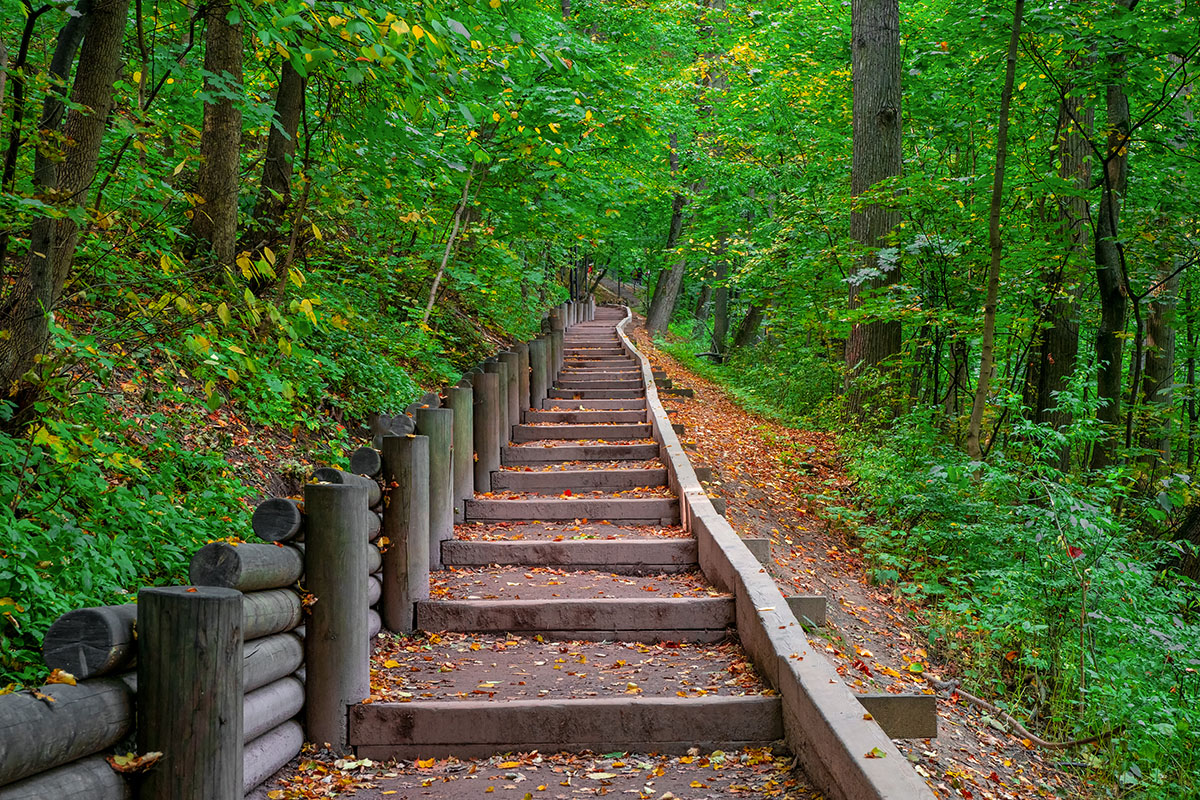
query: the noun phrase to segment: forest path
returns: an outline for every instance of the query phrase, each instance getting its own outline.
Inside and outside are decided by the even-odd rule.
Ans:
[[[891,587],[875,585],[855,543],[821,515],[816,495],[848,506],[854,502],[852,478],[846,473],[832,433],[787,427],[741,408],[722,386],[701,377],[655,347],[639,317],[626,329],[640,350],[676,384],[692,387],[695,396],[663,398],[673,420],[684,424],[693,464],[713,467],[713,478],[705,487],[726,502],[725,517],[743,538],[769,538],[772,559],[768,569],[785,595],[825,595],[829,622],[809,637],[833,664],[853,691],[862,692],[928,692],[928,683],[910,668],[944,679],[956,676],[956,669],[920,629],[926,612]],[[1057,757],[1027,747],[1016,737],[993,729],[987,716],[972,706],[939,697],[937,740],[896,740],[897,745],[941,797],[1024,798],[1039,796],[1090,797],[1089,784],[1054,767]]]

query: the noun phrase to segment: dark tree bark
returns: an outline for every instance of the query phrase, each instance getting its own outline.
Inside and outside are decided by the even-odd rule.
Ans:
[[[268,138],[260,190],[253,216],[254,226],[260,230],[264,245],[271,246],[280,238],[279,229],[291,200],[291,187],[299,126],[304,106],[304,98],[307,79],[299,74],[286,57],[283,62],[275,103],[275,123],[271,128]]]
[[[1102,404],[1096,416],[1107,428],[1107,435],[1095,444],[1092,457],[1092,468],[1101,468],[1112,463],[1118,439],[1117,432],[1121,417],[1123,344],[1128,308],[1128,291],[1123,252],[1119,239],[1121,205],[1126,190],[1128,171],[1128,145],[1130,137],[1130,115],[1128,99],[1122,85],[1125,71],[1125,55],[1118,49],[1109,55],[1113,81],[1106,88],[1106,120],[1108,131],[1104,160],[1094,255],[1101,311],[1096,340],[1096,352],[1098,365],[1097,394]],[[1118,13],[1131,11],[1137,0],[1117,0]]]
[[[242,119],[240,104],[227,94],[241,93],[242,81],[243,25],[230,25],[226,18],[232,9],[231,3],[217,0],[207,10],[205,16],[207,28],[204,69],[211,76],[205,80],[205,91],[218,97],[204,106],[197,191],[201,201],[193,210],[191,229],[193,236],[210,244],[217,266],[231,270],[235,261],[238,202],[238,174]]]
[[[121,48],[128,8],[128,0],[94,0],[87,13],[90,19],[71,96],[74,107],[67,116],[62,136],[67,145],[56,175],[56,200],[82,206],[94,177],[107,117],[113,101],[113,86],[120,62]],[[0,379],[7,387],[31,368],[37,355],[45,352],[49,334],[49,315],[58,302],[69,274],[79,236],[78,223],[68,218],[59,218],[49,227],[48,250],[29,257],[14,289],[0,310],[0,330],[9,334],[0,341]],[[40,219],[34,227],[44,224]]]
[[[660,272],[646,317],[646,328],[649,333],[665,334],[677,302],[686,267],[686,257],[678,256],[670,266]],[[684,219],[684,210],[688,202],[687,198],[681,189],[677,189],[672,198],[672,213],[664,251],[668,253],[676,247],[682,231]],[[669,163],[672,176],[678,178],[680,167],[678,152],[678,136],[673,131],[669,136]]]
[[[694,321],[699,324],[706,321],[708,313],[708,306],[710,302],[712,294],[712,286],[708,283],[704,283],[701,288],[695,307],[693,314]]]
[[[902,167],[901,130],[901,61],[898,0],[854,0],[852,11],[853,150],[851,176],[852,197],[859,197],[881,181],[900,175]],[[878,249],[886,246],[889,235],[899,222],[900,213],[887,202],[872,202],[851,212],[850,235],[863,251],[859,259],[859,271],[880,269],[881,275],[852,284],[849,290],[849,305],[852,310],[862,306],[862,293],[895,284],[900,278],[899,266],[885,268],[878,258]],[[864,368],[875,368],[900,351],[901,327],[898,321],[873,321],[854,324],[847,341],[845,352],[848,380],[852,380]],[[862,398],[855,391],[850,399],[851,409],[860,407]]]
[[[1144,362],[1141,385],[1142,400],[1149,412],[1142,441],[1143,447],[1158,451],[1158,461],[1164,465],[1171,462],[1171,421],[1169,413],[1172,405],[1175,367],[1175,310],[1180,276],[1173,264],[1165,264],[1159,279],[1160,285],[1152,294],[1145,323],[1145,334],[1143,342]]]
[[[976,461],[982,460],[983,454],[980,437],[982,420],[995,367],[994,343],[1002,248],[1000,220],[1008,142],[1009,117],[1024,6],[1024,0],[1016,0],[1006,62],[1006,69],[1001,98],[997,138],[997,151],[989,213],[989,239],[990,259],[984,309],[984,324],[981,347],[980,371],[968,426],[967,449],[969,456]]]
[[[718,259],[713,293],[714,297],[714,326],[712,338],[712,352],[718,361],[724,360],[726,354],[729,325],[729,290],[726,282],[728,277],[728,265],[726,249],[723,235],[718,247]]]
[[[750,346],[757,335],[765,313],[765,306],[756,303],[751,305],[738,327],[732,344],[733,348],[738,349]]]

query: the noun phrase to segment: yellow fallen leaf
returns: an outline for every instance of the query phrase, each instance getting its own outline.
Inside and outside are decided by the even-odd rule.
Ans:
[[[518,761],[506,761],[498,764],[498,768],[507,769],[515,768],[521,766],[521,763]]]
[[[390,660],[385,661],[383,665],[384,667],[389,669],[399,667],[401,663],[395,660],[388,659]]]
[[[56,667],[46,679],[46,684],[56,684],[77,685],[76,678],[70,673]]]
[[[415,765],[421,768],[427,768],[431,767],[436,763],[434,758],[424,760],[417,760]]]

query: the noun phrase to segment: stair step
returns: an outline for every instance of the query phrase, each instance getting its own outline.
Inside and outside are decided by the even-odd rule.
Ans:
[[[543,401],[543,409],[548,411],[579,409],[584,410],[626,410],[635,409],[644,411],[646,405],[644,397],[623,399],[595,399],[591,400],[568,398],[553,398]]]
[[[448,540],[441,543],[442,563],[448,566],[467,567],[480,567],[497,564],[512,565],[533,565],[573,570],[602,570],[619,574],[656,574],[696,570],[697,546],[695,539],[643,539],[538,541],[480,541]]]
[[[645,392],[644,388],[628,389],[555,389],[549,391],[549,399],[623,399],[644,398]]]
[[[625,358],[629,357],[622,348],[614,347],[564,347],[564,358],[572,357],[579,358],[590,358],[597,357],[602,358],[606,356]]]
[[[481,758],[505,752],[562,751],[686,753],[692,746],[704,751],[765,747],[783,735],[781,700],[777,697],[714,697],[613,697],[567,700],[523,700],[519,701],[455,700],[362,704],[350,707],[350,740],[359,758],[382,760],[450,757]]]
[[[548,447],[530,446],[505,446],[502,451],[502,464],[507,465],[543,464],[576,461],[615,461],[644,460],[657,458],[659,454],[659,445],[655,443],[642,444],[556,445]]]
[[[640,524],[676,524],[679,520],[679,506],[677,498],[543,498],[504,500],[490,499],[469,499],[465,501],[465,517],[468,522],[478,521],[491,522],[495,521],[600,519]]]
[[[513,427],[511,441],[522,442],[553,439],[606,440],[626,440],[651,438],[651,425],[647,423],[618,423],[616,424],[560,424],[542,425],[520,424]]]
[[[560,376],[555,385],[558,389],[571,390],[631,390],[640,391],[644,390],[644,383],[639,379],[627,380],[605,379],[580,379],[576,377],[570,377]]]
[[[492,489],[512,491],[549,491],[556,494],[565,489],[625,489],[639,487],[665,486],[667,482],[666,468],[649,469],[571,470],[520,471],[502,470],[492,473]]]
[[[525,413],[525,422],[530,423],[554,423],[577,424],[603,423],[607,422],[616,423],[639,423],[645,420],[645,412],[637,410],[619,411],[621,410],[595,411],[580,410],[572,411],[544,411],[530,410]]]
[[[594,369],[567,367],[559,371],[559,377],[563,379],[580,380],[616,380],[620,381],[641,380],[641,373],[635,369],[624,370]]]

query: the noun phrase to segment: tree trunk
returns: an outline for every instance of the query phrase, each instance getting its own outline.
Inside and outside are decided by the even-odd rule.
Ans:
[[[708,283],[704,283],[701,288],[693,314],[694,321],[699,325],[705,322],[707,318],[708,311],[707,307],[711,299],[712,293],[712,286]]]
[[[1121,84],[1125,73],[1125,57],[1119,49],[1109,56],[1114,82],[1106,87],[1107,138],[1095,243],[1095,260],[1101,315],[1096,340],[1096,351],[1098,366],[1097,395],[1101,403],[1096,416],[1107,428],[1106,436],[1095,443],[1091,464],[1093,468],[1102,468],[1112,463],[1117,442],[1117,431],[1121,416],[1123,345],[1128,305],[1123,249],[1119,241],[1121,203],[1126,190],[1128,170],[1128,146],[1130,135],[1130,116],[1128,100]],[[1117,6],[1128,12],[1136,0],[1117,0]]]
[[[714,326],[712,338],[712,352],[718,361],[723,361],[726,353],[729,325],[729,290],[726,282],[728,277],[728,265],[725,240],[723,233],[718,248],[718,261],[715,279],[714,298]]]
[[[209,242],[217,266],[227,270],[232,269],[236,254],[236,236],[238,209],[239,159],[242,119],[240,104],[242,81],[243,25],[230,25],[226,18],[232,9],[231,3],[218,0],[206,11],[206,49],[204,67],[207,74],[204,90],[215,98],[204,105],[197,189],[200,201],[193,211],[191,231],[195,238]]]
[[[113,99],[113,87],[120,62],[121,48],[128,8],[128,0],[94,0],[87,13],[90,20],[71,97],[73,107],[67,116],[62,136],[67,145],[56,175],[58,200],[82,206],[95,174],[106,121]],[[78,224],[67,216],[55,220],[47,229],[46,250],[31,253],[12,293],[0,310],[0,330],[10,334],[0,342],[0,385],[8,386],[33,367],[36,356],[44,352],[48,343],[50,314],[57,304],[69,273],[79,235]],[[45,220],[37,220],[33,227],[45,226]]]
[[[660,272],[646,318],[646,328],[649,333],[665,334],[676,304],[686,268],[686,257],[678,256],[672,265]],[[688,201],[681,189],[676,189],[672,201],[672,211],[667,240],[663,250],[669,254],[676,247],[681,234],[684,218],[684,210]],[[677,178],[680,170],[677,133],[672,132],[669,136],[669,164],[673,178]]]
[[[1175,365],[1175,311],[1179,280],[1179,274],[1174,264],[1165,264],[1160,279],[1161,284],[1153,293],[1149,303],[1143,344],[1144,362],[1141,386],[1142,400],[1148,412],[1142,443],[1144,447],[1158,451],[1158,461],[1164,465],[1171,462],[1171,418]]]
[[[984,309],[984,322],[981,347],[980,371],[968,426],[967,451],[972,460],[979,461],[983,458],[980,436],[983,415],[995,369],[995,330],[1002,248],[1000,229],[1000,216],[1003,199],[1004,174],[1007,154],[1009,117],[1024,4],[1024,0],[1016,0],[1001,99],[997,137],[997,151],[989,215],[989,235],[990,261]]]
[[[857,198],[885,179],[900,175],[902,167],[901,126],[901,65],[898,0],[855,0],[852,7],[852,79],[853,85],[851,194]],[[860,247],[859,270],[878,270],[880,274],[851,284],[849,291],[849,305],[852,310],[862,306],[862,293],[894,284],[900,279],[899,267],[886,265],[878,256],[878,249],[886,246],[888,236],[900,221],[900,213],[885,202],[872,202],[851,212],[850,236]],[[898,320],[855,323],[847,340],[845,352],[848,383],[864,368],[874,368],[900,351],[901,329]],[[851,410],[859,410],[863,399],[857,391],[850,396]]]
[[[270,246],[279,239],[279,227],[290,203],[293,169],[299,125],[304,106],[304,98],[307,79],[296,71],[289,59],[284,58],[275,103],[275,124],[271,127],[267,144],[260,190],[253,216],[255,226],[261,230],[264,245]]]
[[[750,346],[756,337],[764,317],[765,307],[756,303],[751,306],[742,320],[735,334],[732,347],[738,349]]]

